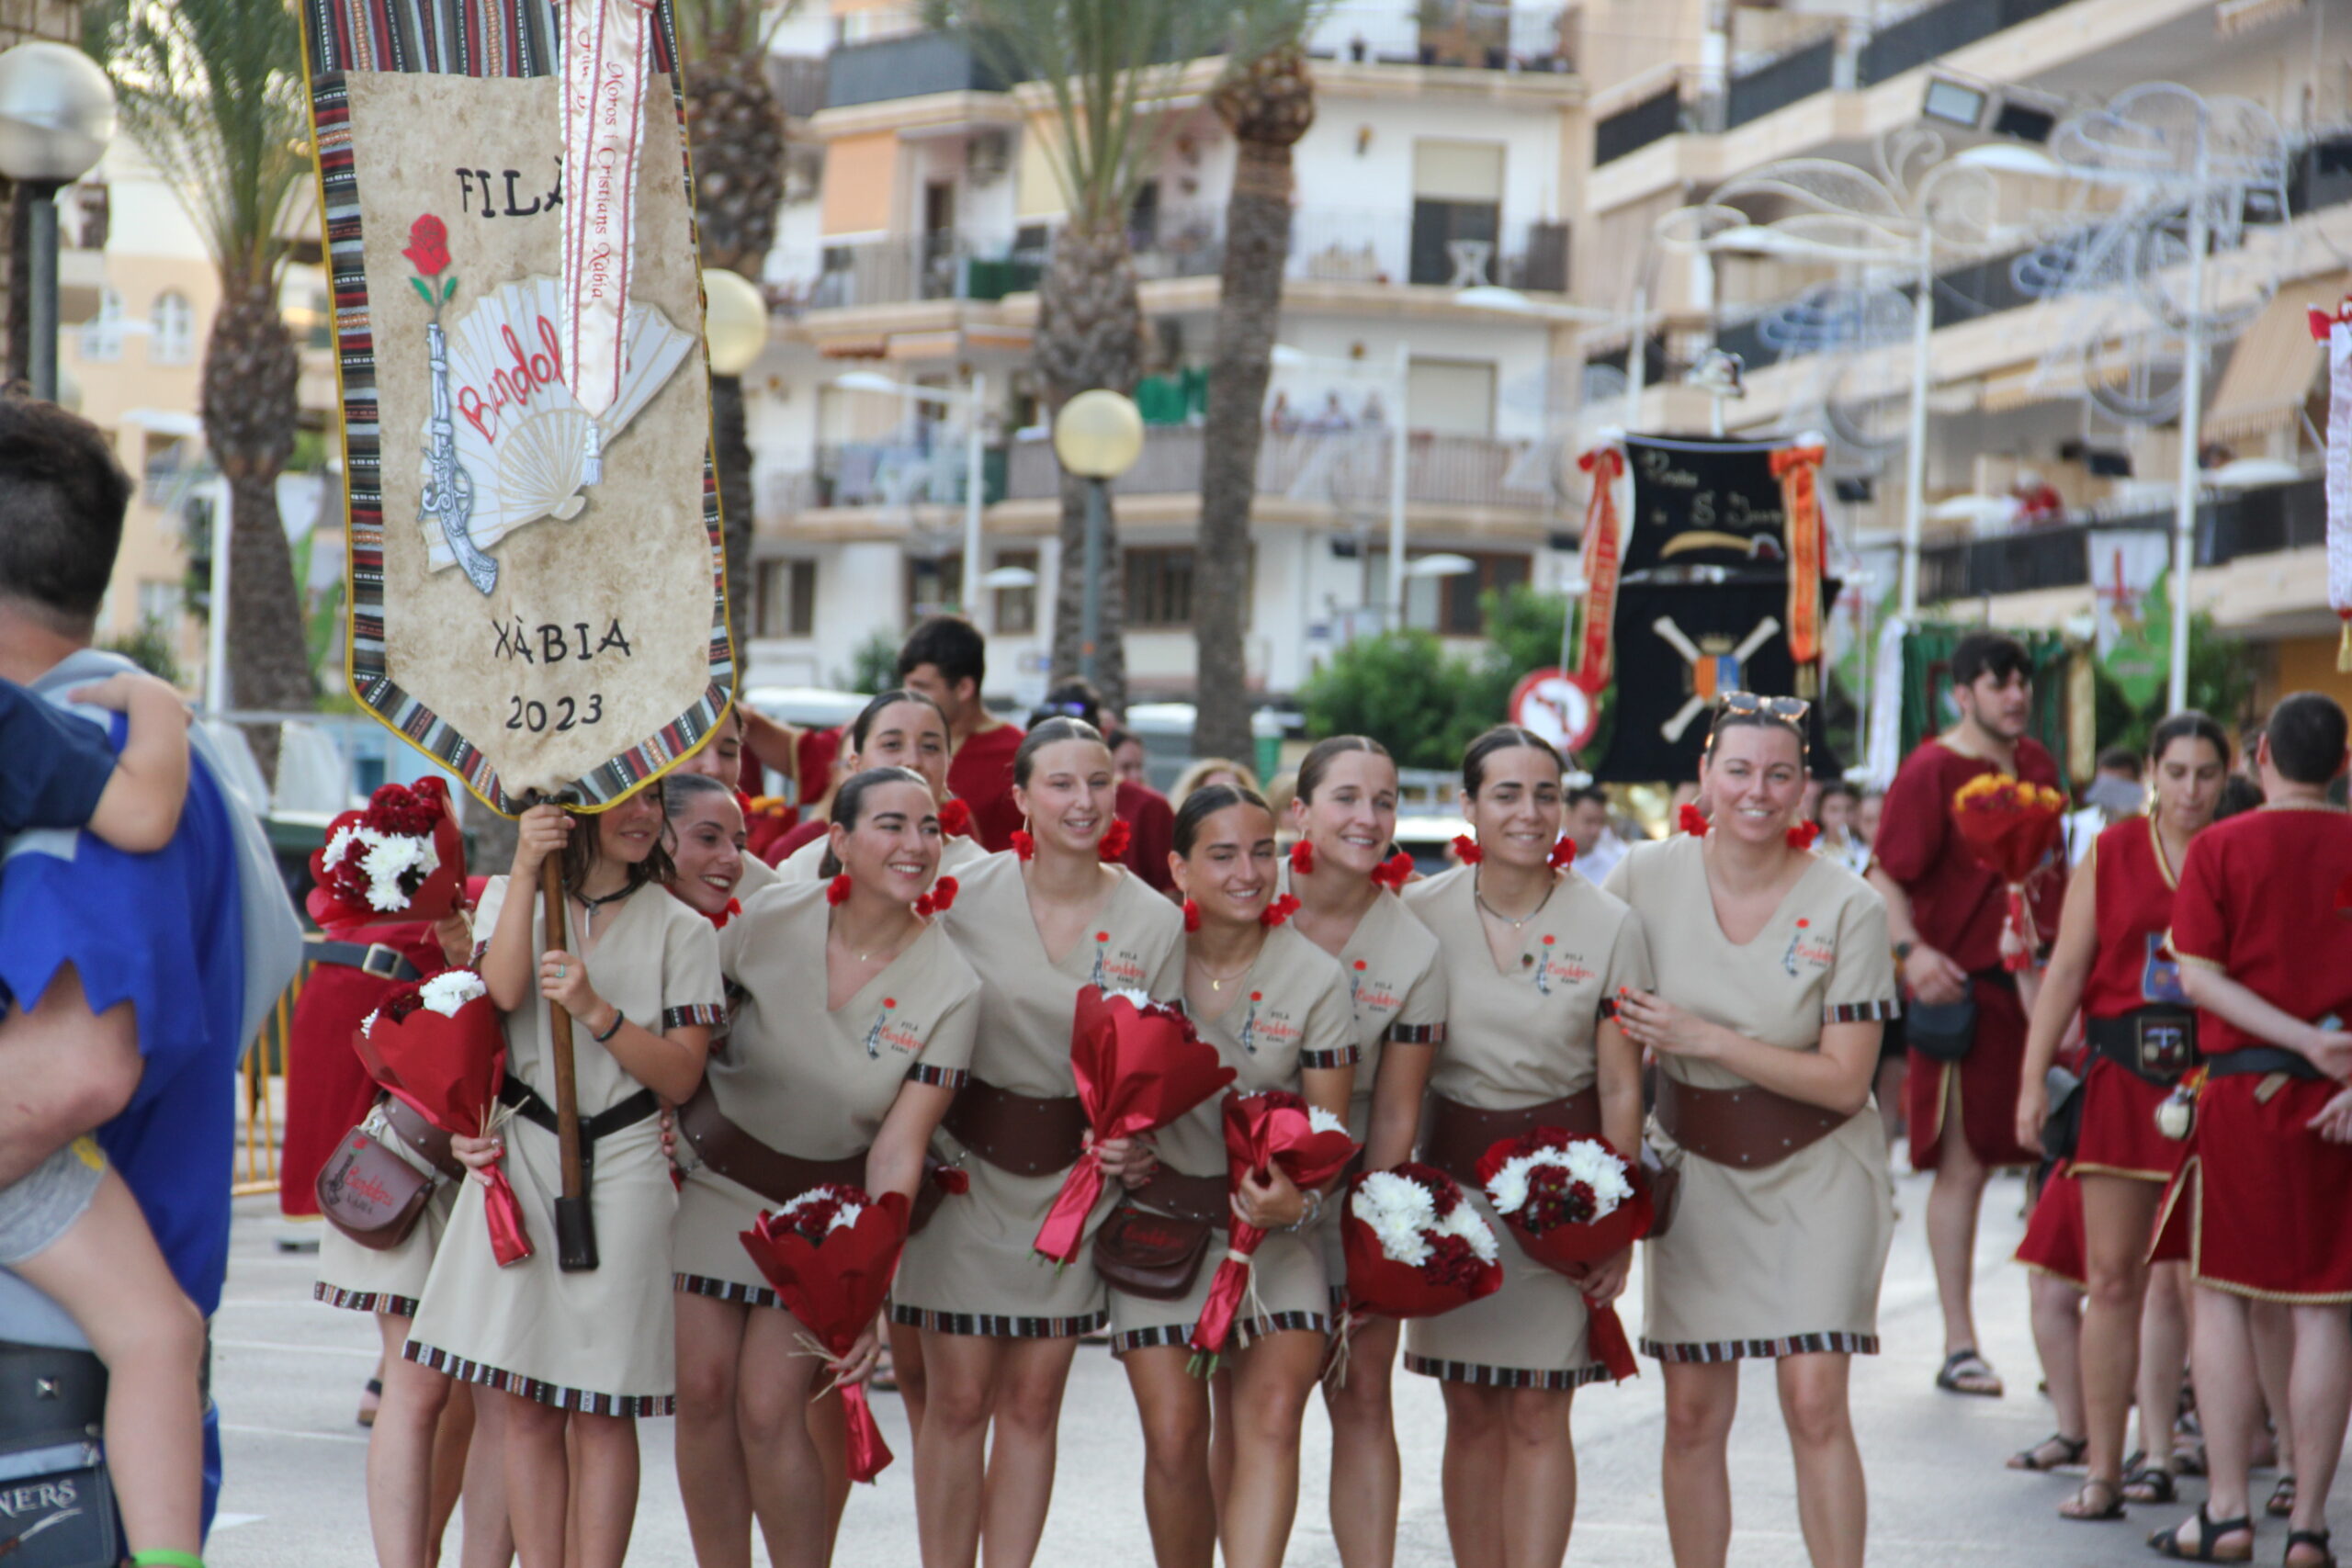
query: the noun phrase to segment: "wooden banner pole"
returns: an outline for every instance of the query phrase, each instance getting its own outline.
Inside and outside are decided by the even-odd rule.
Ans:
[[[599,1265],[579,1116],[571,1015],[552,999],[548,1004],[549,1043],[553,1072],[560,1154],[560,1190],[555,1208],[559,1267],[565,1271],[592,1271]],[[543,862],[541,889],[545,910],[545,938],[551,951],[568,951],[566,892],[562,882],[562,857],[558,853]]]

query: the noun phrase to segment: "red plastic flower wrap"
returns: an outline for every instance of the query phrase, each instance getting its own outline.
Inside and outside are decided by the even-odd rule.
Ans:
[[[499,1107],[498,1095],[504,1080],[505,1042],[498,1013],[480,976],[468,969],[451,969],[394,994],[361,1023],[353,1044],[374,1081],[445,1133],[473,1137],[488,1137]],[[519,1202],[503,1168],[488,1170],[485,1213],[495,1260],[503,1268],[533,1255]]]
[[[1602,1138],[1547,1127],[1494,1143],[1477,1163],[1477,1174],[1488,1201],[1528,1258],[1563,1273],[1609,1258],[1648,1233],[1654,1217],[1650,1195],[1637,1168]],[[1637,1364],[1615,1306],[1585,1296],[1592,1352],[1617,1382],[1637,1373]]]
[[[324,930],[377,924],[391,918],[429,923],[444,919],[458,906],[464,881],[462,840],[441,779],[427,777],[408,785],[390,784],[376,789],[366,809],[344,812],[331,822],[322,848],[312,852],[310,868],[315,884],[305,904],[314,921]]]
[[[1351,1181],[1341,1232],[1348,1298],[1345,1316],[1327,1359],[1326,1374],[1344,1377],[1352,1332],[1373,1314],[1396,1320],[1439,1315],[1498,1292],[1504,1279],[1494,1233],[1452,1178],[1432,1167],[1408,1162],[1388,1170],[1362,1172]]]
[[[1996,773],[1978,775],[1955,791],[1951,805],[1955,827],[1978,861],[2005,882],[2008,903],[2002,958],[2005,968],[2015,973],[2029,966],[2037,943],[2027,886],[2043,869],[2060,840],[2066,801],[2058,790]]]
[[[1238,1191],[1245,1176],[1278,1168],[1301,1190],[1318,1188],[1337,1178],[1360,1148],[1342,1121],[1288,1090],[1267,1090],[1251,1093],[1227,1092],[1223,1103],[1223,1121],[1228,1164],[1228,1190]],[[1195,1352],[1191,1371],[1212,1371],[1226,1344],[1252,1277],[1252,1258],[1268,1233],[1236,1217],[1232,1218],[1227,1256],[1218,1265],[1188,1346]]]
[[[775,1210],[763,1213],[752,1229],[738,1234],[747,1252],[805,1333],[804,1347],[828,1359],[843,1356],[876,1320],[893,1278],[906,1237],[910,1205],[901,1194],[888,1191],[877,1200],[854,1186],[828,1184],[813,1188]],[[840,1385],[848,1426],[849,1474],[854,1481],[871,1483],[894,1459],[875,1422],[863,1384]]]
[[[1233,1082],[1236,1070],[1222,1064],[1215,1048],[1200,1041],[1190,1019],[1177,1007],[1155,1002],[1140,992],[1087,987],[1078,992],[1070,1049],[1077,1095],[1090,1122],[1089,1147],[1068,1174],[1035,1240],[1035,1252],[1060,1267],[1074,1261],[1083,1241],[1085,1226],[1102,1189],[1103,1176],[1094,1145],[1136,1136],[1167,1126]]]

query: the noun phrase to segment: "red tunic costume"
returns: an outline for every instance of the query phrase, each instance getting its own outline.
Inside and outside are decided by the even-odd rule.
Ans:
[[[2072,1285],[2078,1291],[2086,1290],[2086,1254],[2085,1220],[2080,1185],[2072,1166],[2061,1165],[2041,1183],[2023,1237],[2014,1256],[2019,1263]]]
[[[351,1044],[359,1025],[390,994],[415,980],[382,977],[345,964],[319,962],[310,965],[288,1023],[285,1125],[280,1163],[280,1211],[290,1217],[318,1214],[314,1187],[321,1168],[338,1143],[366,1116],[379,1091]],[[364,946],[380,943],[399,953],[421,976],[445,968],[446,960],[427,924],[409,922],[338,931],[334,938]]]
[[[1169,861],[1172,847],[1174,814],[1168,798],[1145,785],[1124,780],[1116,784],[1115,816],[1130,827],[1130,840],[1124,860],[1152,889],[1166,894],[1174,886]]]
[[[2165,943],[2172,923],[2177,872],[2167,863],[2152,818],[2132,816],[2102,830],[2090,852],[2097,903],[2097,949],[2082,998],[2086,1030],[2098,1040],[2151,1042],[2146,1060],[2159,1070],[2143,1074],[2097,1048],[2089,1054],[2083,1086],[2083,1119],[2073,1168],[2077,1173],[2167,1181],[2178,1165],[2181,1145],[2157,1131],[2154,1114],[2180,1073],[2193,1064],[2194,1032],[2175,960]],[[2171,1042],[2179,1047],[2171,1057],[2155,1055]]]
[[[1986,1166],[2034,1164],[2036,1156],[2015,1141],[2015,1113],[2028,1024],[2012,980],[2002,970],[1998,942],[2007,906],[2000,877],[1982,864],[1951,827],[1951,797],[1970,779],[1997,771],[1992,761],[1966,757],[1938,739],[1929,739],[1906,758],[1885,798],[1873,859],[1907,894],[1919,940],[1970,972],[1977,1010],[1973,1045],[1963,1062],[1949,1065],[1910,1051],[1905,1096],[1913,1168],[1925,1170],[1935,1166],[1948,1104],[1958,1097],[1958,1122],[1971,1151]],[[2033,879],[2029,892],[2037,925],[2045,941],[2053,931],[2065,874],[2062,857],[2053,856]],[[2055,761],[2037,741],[2022,738],[2017,747],[2017,777],[2030,783],[2057,786]]]
[[[2231,1054],[2268,1045],[2209,1012],[2199,1016],[2200,1042],[2211,1066],[2178,1176],[2166,1194],[2158,1243],[2160,1255],[2185,1250],[2197,1282],[2253,1299],[2303,1304],[2352,1303],[2352,1145],[2324,1141],[2308,1123],[2344,1087],[2335,1081],[2281,1072],[2231,1072]],[[2312,1022],[2352,1015],[2352,921],[2344,900],[2352,888],[2352,818],[2334,809],[2272,807],[2231,818],[2199,834],[2187,857],[2176,899],[2171,945],[2181,961],[2222,972],[2291,1016]]]
[[[1026,732],[1017,726],[1004,724],[969,737],[954,752],[946,776],[950,793],[971,807],[972,817],[971,835],[993,854],[1012,848],[1011,834],[1023,825],[1022,816],[1012,798],[1012,760]]]

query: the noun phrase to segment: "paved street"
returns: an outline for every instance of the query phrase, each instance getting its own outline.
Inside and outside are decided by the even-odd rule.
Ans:
[[[1891,1565],[2046,1563],[2072,1568],[2154,1562],[2140,1537],[2179,1510],[2138,1508],[2128,1525],[2075,1525],[2051,1515],[2070,1482],[2007,1472],[2000,1461],[2051,1430],[2026,1326],[2025,1273],[2007,1260],[2019,1231],[2018,1181],[1996,1184],[1980,1251],[1984,1349],[2009,1382],[2011,1395],[1999,1403],[1940,1395],[1929,1386],[1939,1351],[1934,1295],[1920,1224],[1926,1179],[1901,1182],[1902,1219],[1881,1312],[1886,1355],[1857,1360],[1854,1400],[1872,1494],[1871,1562]],[[362,1477],[364,1438],[351,1417],[376,1349],[372,1322],[311,1303],[311,1256],[279,1251],[278,1238],[307,1233],[280,1220],[268,1199],[242,1203],[227,1298],[216,1324],[216,1387],[227,1426],[228,1484],[209,1560],[218,1568],[305,1568],[368,1562]],[[1148,1562],[1140,1499],[1140,1442],[1124,1379],[1105,1350],[1081,1350],[1065,1416],[1058,1501],[1038,1561],[1048,1565]],[[1580,1393],[1576,1416],[1583,1492],[1570,1562],[1652,1568],[1668,1561],[1656,1472],[1663,1414],[1655,1366],[1635,1382]],[[1802,1568],[1790,1465],[1767,1371],[1750,1371],[1732,1449],[1737,1524],[1732,1557],[1738,1568]],[[1407,1450],[1400,1562],[1417,1568],[1448,1562],[1436,1470],[1443,1414],[1432,1382],[1399,1374],[1398,1424]],[[897,1400],[876,1399],[886,1436],[900,1460],[851,1503],[837,1561],[854,1568],[916,1562],[908,1438]],[[670,1423],[643,1423],[644,1477],[632,1564],[682,1568],[692,1563],[672,1465]],[[1318,1412],[1306,1423],[1306,1483],[1289,1561],[1302,1568],[1332,1568],[1338,1562],[1325,1517],[1326,1428]],[[2275,1563],[2284,1527],[2267,1525],[2257,1553]]]

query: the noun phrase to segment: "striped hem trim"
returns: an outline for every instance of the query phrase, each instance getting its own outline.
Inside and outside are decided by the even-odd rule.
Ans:
[[[668,1416],[675,1414],[675,1395],[616,1395],[563,1387],[462,1358],[411,1338],[403,1348],[404,1358],[459,1381],[487,1386],[552,1407],[585,1414],[629,1418]]]
[[[1875,1336],[1839,1331],[1804,1334],[1770,1339],[1735,1340],[1702,1343],[1662,1343],[1645,1338],[1640,1341],[1640,1352],[1667,1364],[1713,1364],[1746,1359],[1773,1359],[1800,1354],[1826,1353],[1874,1355],[1879,1352],[1880,1339]]]
[[[2173,1172],[2113,1167],[2097,1164],[2086,1164],[2069,1160],[2069,1169],[2076,1176],[2091,1175],[2155,1183],[2168,1183],[2172,1178]]]
[[[1824,1023],[1841,1023],[1886,1021],[1898,1017],[1902,1010],[1898,999],[1890,998],[1866,1002],[1831,1005],[1824,1007],[1823,1019]]]
[[[1233,1332],[1235,1348],[1247,1348],[1255,1339],[1283,1332],[1311,1332],[1325,1336],[1329,1328],[1324,1313],[1293,1310],[1235,1322]],[[1113,1336],[1112,1348],[1114,1355],[1137,1349],[1156,1348],[1184,1348],[1188,1343],[1197,1325],[1173,1325],[1125,1332]]]
[[[892,1323],[931,1332],[957,1336],[1033,1339],[1070,1338],[1099,1331],[1110,1319],[1106,1310],[1071,1316],[1047,1317],[942,1312],[895,1303],[890,1311]]]
[[[1385,1037],[1389,1043],[1438,1045],[1445,1043],[1447,1032],[1446,1024],[1442,1021],[1423,1024],[1396,1024],[1391,1026]]]
[[[918,1063],[910,1067],[906,1075],[906,1081],[928,1086],[947,1088],[960,1090],[970,1083],[971,1076],[968,1070],[931,1066]]]
[[[313,1300],[334,1308],[379,1314],[414,1317],[421,1303],[418,1298],[385,1292],[346,1289],[321,1280],[314,1284]]]
[[[1500,1367],[1430,1358],[1408,1351],[1402,1359],[1407,1371],[1444,1382],[1492,1388],[1564,1392],[1609,1380],[1608,1368],[1597,1362],[1567,1371],[1539,1371],[1534,1369]]]
[[[701,1004],[693,1006],[664,1008],[662,1014],[662,1028],[664,1032],[675,1028],[694,1026],[715,1027],[726,1021],[726,1010],[722,1004]]]
[[[720,1301],[753,1306],[781,1309],[782,1304],[777,1293],[769,1288],[677,1271],[673,1278],[674,1291]]]
[[[1300,1067],[1306,1070],[1333,1070],[1360,1065],[1362,1060],[1361,1049],[1356,1045],[1351,1044],[1341,1049],[1328,1051],[1302,1051],[1297,1057]]]

